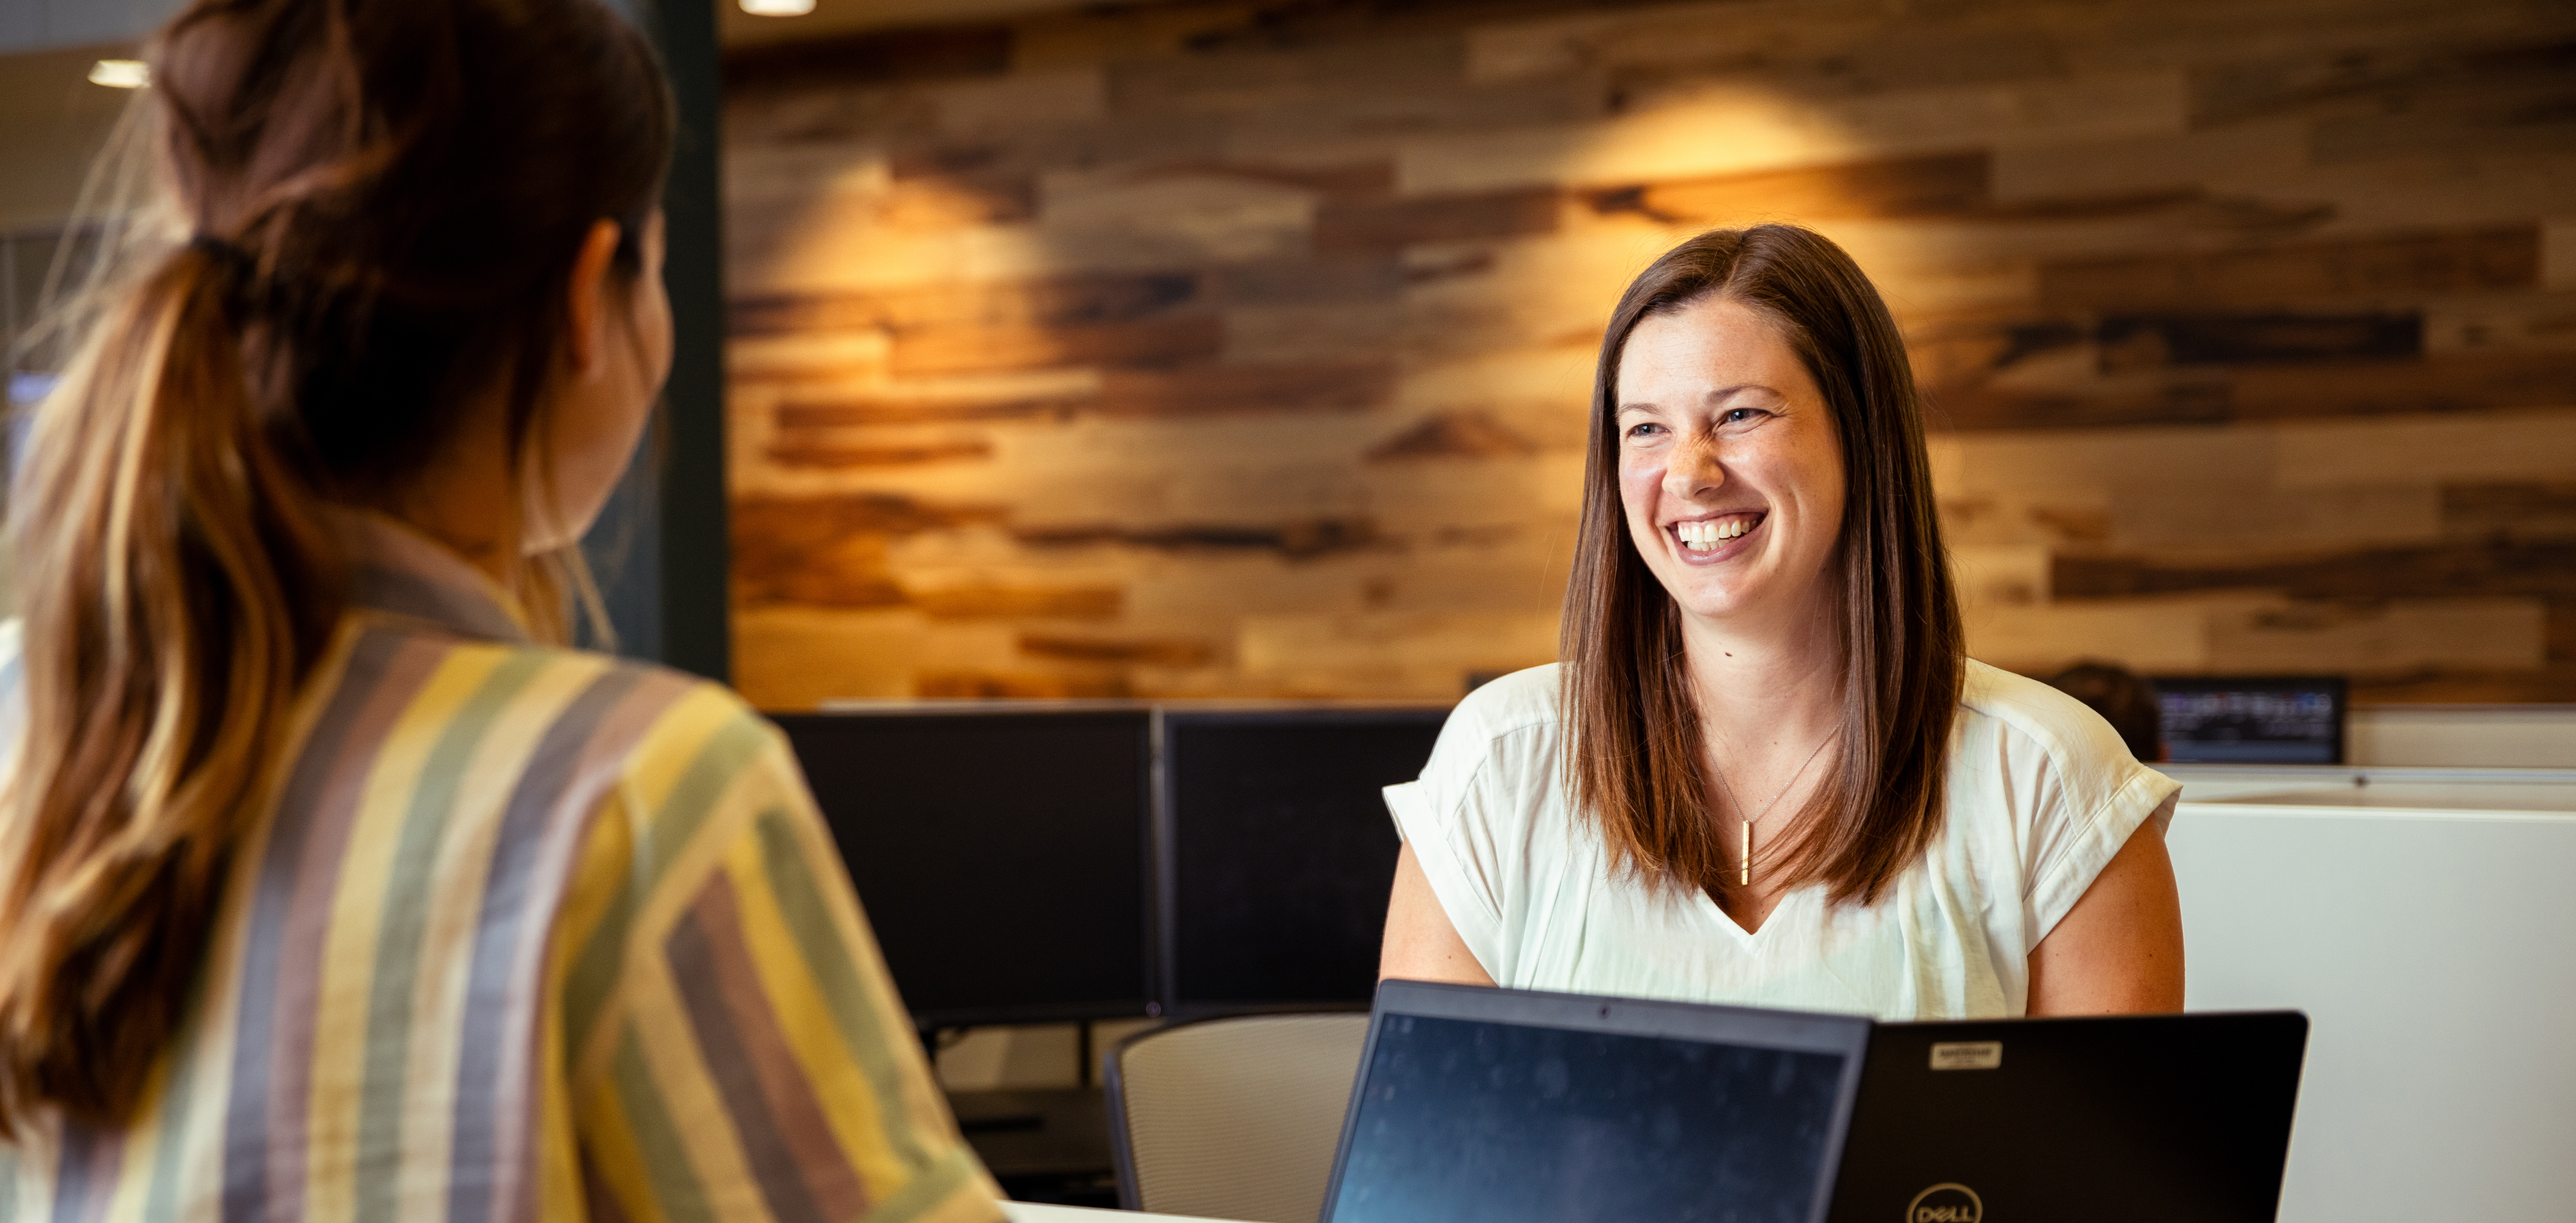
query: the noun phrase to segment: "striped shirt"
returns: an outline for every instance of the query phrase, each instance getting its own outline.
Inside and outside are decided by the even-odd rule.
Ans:
[[[388,520],[352,519],[354,604],[297,703],[293,756],[256,831],[237,853],[196,1000],[131,1124],[107,1133],[52,1118],[0,1152],[0,1221],[399,1219],[467,1223],[545,1219],[991,1222],[1002,1218],[992,1181],[957,1133],[783,736],[721,686],[601,655],[533,646],[510,599],[459,558]],[[0,633],[0,749],[14,754],[21,712],[18,631]]]

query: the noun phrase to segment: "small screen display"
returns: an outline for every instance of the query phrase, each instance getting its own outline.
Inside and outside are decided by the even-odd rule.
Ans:
[[[1328,1223],[1638,1223],[1809,1223],[1833,1128],[1844,1059],[1838,1054],[1557,1028],[1388,1014],[1381,1021]]]
[[[2337,764],[2342,762],[2345,699],[2343,681],[2337,678],[2293,679],[2220,679],[2196,678],[2155,680],[2162,731],[2169,759],[2177,763]]]

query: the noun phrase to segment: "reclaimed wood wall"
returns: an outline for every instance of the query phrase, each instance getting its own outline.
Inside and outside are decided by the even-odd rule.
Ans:
[[[1746,0],[1647,7],[1524,0],[1203,0],[747,51],[730,59],[726,127],[731,467],[738,683],[772,709],[853,696],[1456,696],[1469,676],[1552,659],[1596,344],[1623,283],[1676,238],[1709,226],[1791,219],[1843,242],[1888,294],[1935,400],[1935,464],[1980,658],[2030,671],[2097,656],[2155,672],[2348,672],[2359,700],[2576,701],[2576,9],[2558,0]]]

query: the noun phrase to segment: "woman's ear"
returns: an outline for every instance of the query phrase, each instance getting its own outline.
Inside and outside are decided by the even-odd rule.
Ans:
[[[604,219],[595,222],[585,237],[570,274],[566,290],[567,326],[564,356],[575,376],[589,377],[598,369],[605,347],[611,265],[622,236],[618,223]]]

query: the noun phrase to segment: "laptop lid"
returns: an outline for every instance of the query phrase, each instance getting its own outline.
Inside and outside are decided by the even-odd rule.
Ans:
[[[1832,1203],[1830,1223],[1969,1223],[2079,1219],[2094,1223],[2272,1223],[2276,1215],[2307,1031],[2306,1017],[2296,1012],[2246,1013],[1880,1024],[1871,1033],[1868,1062]]]
[[[1820,1223],[1860,1080],[1870,1024],[1865,1018],[1397,981],[1380,985],[1322,1216],[1324,1223],[1633,1223],[1638,1220]]]

